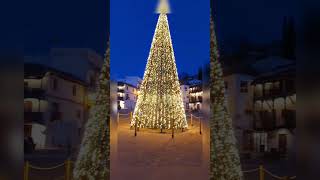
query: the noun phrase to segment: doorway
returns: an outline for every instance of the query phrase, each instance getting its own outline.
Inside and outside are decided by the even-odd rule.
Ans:
[[[287,135],[285,134],[279,134],[279,151],[282,155],[283,154],[287,153]]]

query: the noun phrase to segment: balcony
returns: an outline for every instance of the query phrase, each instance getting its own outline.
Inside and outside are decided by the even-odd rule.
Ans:
[[[294,81],[290,80],[283,80],[280,84],[276,85],[277,84],[272,84],[269,88],[265,87],[267,85],[263,84],[261,89],[261,87],[254,90],[254,100],[261,100],[274,99],[280,97],[290,96],[296,93],[296,90]]]
[[[191,97],[189,100],[190,103],[193,103],[202,102],[202,97],[200,96],[198,97]]]
[[[193,93],[202,92],[202,88],[200,87],[194,87],[191,89],[189,89],[189,93]]]
[[[38,88],[24,88],[24,98],[32,98],[43,99],[45,96],[45,90]]]
[[[264,111],[260,111],[255,116],[254,124],[253,125],[255,130],[273,130],[277,128],[276,123],[275,114],[272,112]]]
[[[255,119],[253,125],[254,129],[257,130],[262,130],[269,131],[279,129],[281,128],[292,129],[296,128],[296,115],[294,110],[283,110],[282,115],[282,120],[278,119],[276,119],[272,112],[259,112],[259,113],[255,115]]]
[[[123,89],[118,88],[117,91],[117,92],[124,93],[126,91]]]
[[[34,122],[42,124],[44,123],[44,113],[42,112],[24,112],[24,122],[26,123],[30,123]]]

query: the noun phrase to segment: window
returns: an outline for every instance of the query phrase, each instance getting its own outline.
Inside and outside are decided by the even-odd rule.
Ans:
[[[79,119],[81,119],[81,110],[77,110],[76,113],[76,117]]]
[[[126,94],[126,100],[130,100],[129,94]]]
[[[57,120],[61,120],[62,118],[62,113],[58,110],[60,110],[60,105],[57,103],[53,102],[52,104],[51,111],[51,117],[50,121],[52,122]]]
[[[55,77],[53,80],[53,82],[52,86],[53,90],[57,90],[58,88],[58,81]]]
[[[125,108],[125,104],[124,101],[119,101],[119,105],[118,108],[123,109]]]
[[[246,81],[241,81],[240,84],[240,92],[243,93],[247,93],[248,91],[248,82]]]
[[[73,84],[72,91],[73,96],[76,96],[76,92],[77,88],[75,84],[74,86]]]
[[[196,106],[197,110],[200,110],[200,105],[199,102]]]

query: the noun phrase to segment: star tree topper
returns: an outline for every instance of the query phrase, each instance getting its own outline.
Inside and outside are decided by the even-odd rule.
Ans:
[[[157,11],[158,14],[169,14],[171,12],[170,9],[169,3],[168,0],[160,0],[158,4]]]

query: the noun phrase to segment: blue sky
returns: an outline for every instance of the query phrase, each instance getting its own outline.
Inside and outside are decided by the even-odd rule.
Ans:
[[[285,16],[292,16],[297,20],[299,15],[298,10],[299,5],[297,0],[213,0],[213,12],[220,49],[225,49],[229,50],[234,42],[245,40],[256,43],[269,43],[275,40],[280,40],[282,33],[282,25]]]
[[[111,5],[110,12],[108,0],[61,0],[47,1],[35,0],[27,3],[16,12],[12,18],[4,18],[9,25],[3,27],[0,31],[3,36],[0,45],[1,50],[7,52],[8,48],[21,52],[25,55],[47,54],[50,48],[58,47],[73,48],[91,48],[103,56],[106,48],[109,29],[109,15],[110,13],[111,36],[111,72],[113,76],[134,75],[143,75],[158,15],[154,13],[158,0],[110,0]],[[213,9],[219,46],[223,50],[232,48],[232,43],[245,39],[256,42],[267,43],[281,38],[281,29],[284,16],[298,16],[298,0],[213,0]],[[209,53],[209,0],[169,0],[173,11],[169,16],[169,20],[177,64],[178,71],[195,72],[197,68],[207,60]],[[24,20],[23,24],[17,23],[20,19]],[[16,33],[22,31],[22,34]]]
[[[111,0],[110,26],[111,52],[111,74],[112,78],[116,78],[123,77],[127,75],[136,75],[142,77],[144,72],[158,16],[155,11],[158,0]],[[168,15],[169,23],[178,71],[178,73],[185,72],[192,74],[197,72],[198,68],[206,62],[209,62],[209,18],[210,10],[209,1],[205,0],[196,1],[192,0],[176,1],[178,0],[171,0],[170,3],[172,13]]]

